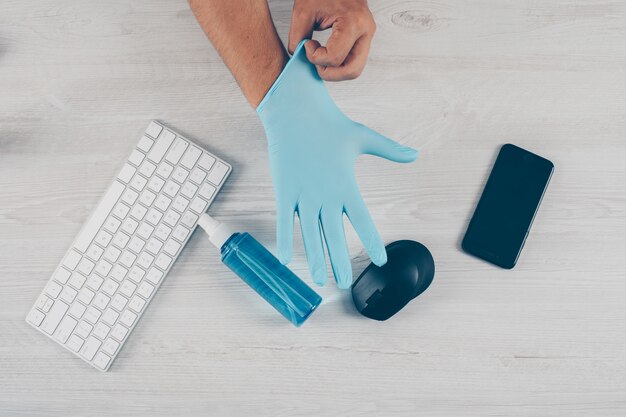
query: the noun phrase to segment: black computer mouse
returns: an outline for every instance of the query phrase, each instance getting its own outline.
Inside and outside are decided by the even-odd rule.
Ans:
[[[380,267],[372,263],[364,270],[352,286],[352,297],[357,310],[363,315],[375,320],[383,321],[388,319],[399,311],[408,303],[427,289],[433,280],[435,269],[434,260],[429,250],[423,244],[410,240],[400,240],[386,246],[388,260],[386,264]]]

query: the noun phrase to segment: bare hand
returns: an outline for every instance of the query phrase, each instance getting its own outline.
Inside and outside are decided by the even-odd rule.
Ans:
[[[300,40],[312,37],[313,30],[324,30],[332,28],[332,33],[325,46],[314,40],[309,41],[305,45],[307,57],[316,67],[321,78],[327,81],[339,81],[357,78],[361,73],[366,63],[372,39],[376,29],[374,20],[365,0],[295,0],[293,9],[288,48],[292,55]]]

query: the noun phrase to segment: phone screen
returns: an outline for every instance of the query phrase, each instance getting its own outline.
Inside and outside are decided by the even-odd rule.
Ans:
[[[465,251],[502,267],[514,268],[535,215],[553,171],[554,167],[550,161],[514,145],[506,144],[501,149],[467,230],[462,246]]]

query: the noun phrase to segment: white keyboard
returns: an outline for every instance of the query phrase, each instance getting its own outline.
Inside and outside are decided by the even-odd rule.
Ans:
[[[197,224],[198,216],[207,210],[232,170],[229,164],[200,148],[178,134],[156,122],[151,122],[137,145],[72,244],[26,318],[28,323],[99,370],[106,371],[110,366],[180,253]]]

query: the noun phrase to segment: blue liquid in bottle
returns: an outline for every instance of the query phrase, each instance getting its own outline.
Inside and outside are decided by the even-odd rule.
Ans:
[[[210,239],[216,246],[220,247],[223,263],[227,266],[287,319],[296,326],[300,326],[313,312],[323,299],[290,270],[279,262],[270,252],[248,233],[231,233],[225,225],[216,221],[205,214],[200,219],[199,223],[209,234]]]

